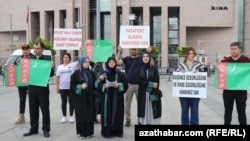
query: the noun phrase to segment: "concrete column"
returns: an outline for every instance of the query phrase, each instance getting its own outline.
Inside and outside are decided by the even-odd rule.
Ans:
[[[150,25],[150,8],[148,4],[146,5],[144,5],[143,8],[143,25]]]
[[[161,27],[162,31],[161,29],[162,38],[161,41],[162,39],[162,43],[161,50],[162,48],[161,56],[161,60],[162,66],[160,67],[168,67],[168,6],[169,5],[165,4],[160,8],[162,9],[161,14],[162,12],[162,29]]]
[[[117,35],[118,37],[119,39],[119,35],[117,33],[119,32],[117,32],[118,30],[116,29],[120,28],[120,25],[116,24],[118,23],[117,20],[118,13],[117,12],[117,4],[116,0],[110,0],[110,5],[112,13],[111,11],[110,15],[111,13],[110,17],[111,15],[111,41],[113,44],[114,53],[116,53],[116,48],[118,43],[117,42]]]
[[[122,10],[123,21],[123,25],[129,25],[130,21],[129,23],[129,16],[131,13],[130,0],[126,0],[128,1],[123,1]],[[129,49],[123,49],[122,52],[122,56],[126,56],[129,55]]]
[[[46,15],[45,11],[40,11],[40,37],[44,39],[45,39],[45,19]]]

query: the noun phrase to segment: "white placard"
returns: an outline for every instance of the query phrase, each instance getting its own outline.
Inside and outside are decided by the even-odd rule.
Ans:
[[[56,50],[79,50],[82,45],[82,30],[80,29],[65,29],[55,28],[54,31],[54,36],[53,43],[54,41],[53,48]]]
[[[180,72],[173,72],[173,77],[172,88],[173,88],[172,92],[172,96],[175,97],[181,97],[200,98],[206,98],[207,96],[207,73],[205,72],[199,72],[195,73],[191,72],[184,72],[186,73]]]
[[[120,41],[119,45],[123,48],[147,48],[151,45],[149,45],[150,40],[150,35],[149,26],[120,26]]]

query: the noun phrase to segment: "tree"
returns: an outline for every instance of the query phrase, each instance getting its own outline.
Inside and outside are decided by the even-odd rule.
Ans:
[[[53,48],[52,43],[51,42],[41,38],[42,37],[38,37],[35,41],[31,41],[30,40],[29,45],[32,49],[34,47],[34,43],[39,41],[40,42],[44,44],[45,49],[50,50],[51,50],[52,56],[55,56],[56,52]]]
[[[194,47],[190,46],[185,46],[181,47],[177,47],[176,52],[179,56],[184,56],[187,50],[191,48],[195,50]]]

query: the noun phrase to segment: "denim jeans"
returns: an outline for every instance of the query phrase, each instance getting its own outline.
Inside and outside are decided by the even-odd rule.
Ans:
[[[180,97],[179,100],[180,100],[181,108],[181,121],[182,125],[199,125],[199,104],[200,98],[184,98]]]

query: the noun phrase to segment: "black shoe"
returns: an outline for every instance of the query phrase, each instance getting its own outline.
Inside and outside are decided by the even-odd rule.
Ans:
[[[23,136],[28,136],[36,134],[38,134],[38,132],[34,132],[30,131],[28,132],[23,134]]]
[[[49,131],[44,130],[43,133],[44,133],[44,137],[50,137],[50,135]]]
[[[130,121],[126,121],[125,125],[126,127],[130,127]]]

